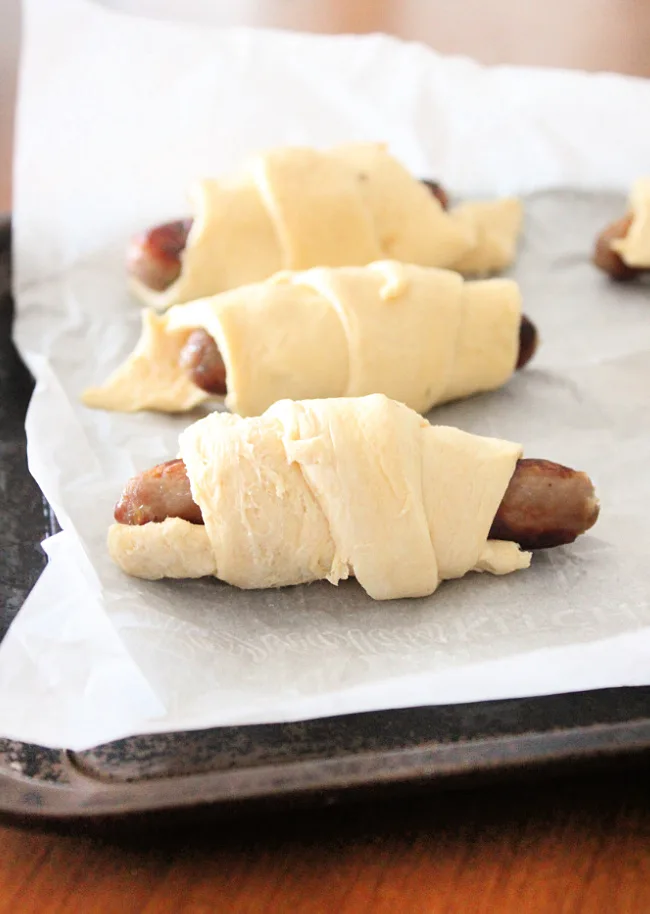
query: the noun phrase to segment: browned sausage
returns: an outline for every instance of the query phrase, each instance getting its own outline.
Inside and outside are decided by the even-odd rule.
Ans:
[[[586,474],[547,460],[535,459],[523,459],[518,462],[514,473],[491,528],[490,538],[517,542],[525,549],[542,549],[570,543],[595,524],[599,513],[599,505],[592,482]]]
[[[202,524],[203,520],[200,508],[193,502],[189,481],[183,461],[177,458],[158,465],[131,478],[127,484],[114,510],[114,517],[117,522],[130,525],[140,525],[152,522],[161,522],[168,517],[179,517],[195,524]]]
[[[129,274],[154,291],[163,291],[177,279],[181,269],[181,254],[184,249],[193,219],[183,219],[157,226],[134,237],[131,242],[127,254],[127,269]]]
[[[594,524],[598,516],[599,506],[592,483],[586,474],[546,460],[522,459],[518,463],[491,528],[490,538],[516,542],[526,549],[540,549],[571,543]],[[195,524],[203,523],[201,511],[192,498],[189,481],[182,460],[174,460],[145,471],[129,481],[115,509],[114,517],[120,524],[137,525],[161,521],[168,517],[178,517]]]
[[[180,354],[179,363],[187,372],[189,377],[199,388],[212,395],[225,395],[227,391],[226,369],[216,342],[204,329],[197,329],[192,332]],[[530,360],[538,347],[538,334],[535,326],[526,316],[522,316],[520,325],[519,342],[519,351],[516,368],[521,370]]]
[[[163,291],[177,279],[181,269],[181,254],[184,249],[193,219],[187,218],[157,226],[134,237],[131,241],[127,255],[127,272],[153,291]],[[445,210],[448,206],[448,195],[439,183],[427,180],[423,182],[440,202]]]
[[[202,329],[196,329],[191,333],[180,354],[179,363],[193,383],[206,392],[213,395],[223,395],[227,394],[226,371],[224,362],[216,342],[208,332]]]
[[[539,335],[535,325],[523,314],[520,321],[519,336],[519,350],[516,365],[516,371],[522,368],[528,363],[535,353],[539,344]]]
[[[610,225],[601,233],[597,240],[593,257],[594,264],[609,275],[613,279],[620,281],[630,280],[643,271],[628,266],[616,251],[611,248],[611,242],[625,237],[632,223],[633,216],[629,214]]]

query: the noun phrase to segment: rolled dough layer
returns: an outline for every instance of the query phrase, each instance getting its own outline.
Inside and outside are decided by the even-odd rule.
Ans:
[[[318,266],[364,265],[384,257],[431,267],[452,267],[472,273],[493,273],[506,267],[513,259],[521,221],[520,206],[516,200],[464,206],[447,214],[433,194],[394,158],[382,143],[346,144],[327,151],[301,147],[279,148],[253,158],[237,173],[224,179],[198,181],[191,186],[189,196],[194,220],[182,257],[182,270],[177,280],[163,292],[153,291],[134,278],[130,284],[135,295],[147,305],[158,310],[262,280],[281,270],[303,270]]]
[[[618,253],[624,263],[633,268],[643,269],[650,268],[650,177],[637,180],[632,188],[629,203],[633,219],[630,227],[625,237],[611,241],[611,248]]]
[[[515,281],[502,279],[465,282],[458,273],[382,260],[366,267],[320,268],[299,273],[281,273],[263,282],[177,307],[160,316],[150,311],[144,313],[142,335],[134,352],[101,387],[87,390],[82,399],[90,407],[129,411],[152,409],[175,412],[189,409],[210,398],[188,379],[178,361],[189,331],[203,327],[216,341],[226,366],[228,389],[226,404],[231,411],[244,416],[259,415],[276,400],[358,396],[380,392],[422,413],[440,403],[498,388],[510,378],[518,359],[521,298]]]
[[[452,264],[452,268],[465,275],[476,276],[498,273],[510,266],[515,259],[517,244],[523,221],[523,207],[521,201],[515,198],[507,198],[502,200],[469,202],[458,205],[451,214],[454,218],[477,231],[476,242],[473,248]]]
[[[326,579],[334,584],[352,575],[377,600],[431,595],[442,580],[461,577],[470,570],[502,574],[529,567],[530,556],[513,543],[487,540],[489,530],[522,451],[519,444],[476,436],[448,427],[432,426],[411,409],[380,394],[363,397],[276,403],[263,416],[246,419],[216,412],[188,427],[180,436],[180,452],[189,476],[193,497],[202,510],[205,527],[174,518],[141,526],[111,525],[107,541],[112,558],[127,574],[148,579],[214,576],[243,589],[279,587]]]

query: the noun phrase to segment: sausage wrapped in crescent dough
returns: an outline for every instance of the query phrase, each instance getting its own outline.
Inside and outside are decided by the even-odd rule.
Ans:
[[[258,415],[277,400],[357,396],[380,392],[422,413],[438,404],[500,387],[510,378],[518,362],[520,345],[521,297],[515,281],[502,279],[465,282],[458,273],[386,261],[364,267],[320,268],[300,273],[280,273],[267,281],[170,309],[161,317],[150,311],[144,313],[142,336],[133,353],[101,387],[86,391],[83,400],[90,407],[129,411],[148,409],[175,412],[191,409],[209,398],[183,367],[181,355],[191,333],[201,327],[215,340],[227,371],[227,408],[243,416]]]
[[[251,159],[238,173],[220,180],[200,180],[189,189],[194,219],[174,224],[181,245],[170,263],[168,286],[156,276],[151,263],[151,232],[134,240],[128,257],[132,291],[147,305],[160,309],[263,280],[281,270],[303,270],[318,266],[364,265],[387,257],[424,266],[454,268],[468,274],[497,272],[507,267],[514,258],[522,220],[522,204],[515,198],[467,204],[447,213],[436,196],[391,156],[383,143],[347,144],[324,152],[300,146],[275,149]],[[161,250],[163,267],[169,260]]]
[[[594,263],[614,279],[621,280],[629,280],[650,270],[650,176],[636,181],[630,195],[628,213],[605,229],[597,239],[594,255]]]
[[[531,557],[513,542],[488,540],[489,531],[522,451],[518,444],[431,425],[411,409],[380,394],[365,397],[277,403],[262,416],[248,419],[216,412],[188,427],[180,436],[180,453],[204,524],[195,524],[177,517],[138,526],[118,523],[111,526],[108,539],[110,555],[129,574],[148,579],[214,576],[241,588],[279,587],[324,579],[334,583],[354,575],[370,596],[378,600],[431,595],[442,580],[461,577],[470,570],[503,574],[528,567]]]

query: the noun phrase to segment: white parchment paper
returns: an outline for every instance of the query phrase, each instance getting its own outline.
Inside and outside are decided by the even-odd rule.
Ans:
[[[629,182],[650,169],[650,84],[622,77],[480,66],[381,36],[329,37],[245,30],[223,31],[125,16],[87,0],[27,0],[20,94],[14,216],[17,345],[38,381],[27,419],[29,465],[65,530],[45,544],[51,562],[0,647],[0,736],[77,749],[133,733],[302,718],[362,710],[540,694],[585,688],[650,683],[650,440],[646,429],[650,388],[650,289],[612,287],[588,263],[595,232],[621,211]],[[139,311],[124,289],[123,252],[132,231],[186,212],[185,187],[195,176],[219,174],[256,149],[284,143],[329,144],[359,138],[385,141],[417,175],[440,178],[456,195],[526,193],[526,236],[514,274],[522,283],[526,311],[539,325],[544,344],[533,364],[500,392],[438,410],[435,421],[523,442],[528,456],[542,456],[586,469],[596,479],[604,510],[596,528],[572,547],[537,554],[530,571],[502,578],[472,576],[445,584],[432,599],[374,604],[352,580],[336,589],[325,583],[273,592],[240,592],[216,581],[147,583],[126,578],[112,566],[104,548],[115,499],[128,475],[175,454],[177,435],[186,420],[147,414],[124,416],[86,410],[77,401],[82,388],[101,381],[132,347],[138,333]]]

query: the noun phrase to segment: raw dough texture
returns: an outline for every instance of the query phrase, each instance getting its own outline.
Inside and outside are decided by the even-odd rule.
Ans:
[[[325,151],[302,147],[279,148],[253,158],[237,173],[224,179],[197,181],[188,191],[194,220],[182,258],[180,277],[164,292],[153,291],[134,278],[131,282],[133,292],[143,303],[158,310],[262,280],[281,270],[303,270],[318,266],[364,265],[384,257],[431,267],[455,267],[469,274],[498,272],[512,262],[521,225],[521,205],[517,199],[465,206],[447,214],[428,189],[415,178],[379,143],[349,144]]]
[[[374,600],[432,595],[442,580],[461,577],[470,570],[504,574],[529,566],[530,556],[513,543],[487,540],[490,528],[521,453],[519,444],[476,436],[449,427],[433,426],[411,409],[380,394],[364,397],[277,403],[260,417],[246,419],[216,412],[188,427],[180,436],[180,454],[185,463],[196,503],[201,507],[205,527],[177,519],[137,526],[112,524],[108,539],[110,555],[128,574],[149,579],[213,575],[240,588],[271,588],[326,579],[334,584],[353,575]]]
[[[215,339],[227,368],[227,408],[243,416],[259,415],[276,400],[358,396],[380,392],[422,413],[438,404],[502,386],[513,374],[518,356],[521,296],[514,280],[496,279],[465,282],[458,273],[385,261],[364,267],[318,268],[300,273],[281,273],[263,282],[173,308],[161,315],[145,310],[141,338],[132,354],[101,387],[87,390],[82,399],[90,407],[127,411],[149,409],[173,412],[188,410],[211,398],[190,381],[178,363],[182,348],[191,330],[203,327]]]

